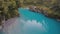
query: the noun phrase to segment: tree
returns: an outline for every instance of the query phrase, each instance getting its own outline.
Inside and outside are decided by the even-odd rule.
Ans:
[[[2,25],[2,22],[4,19],[7,20],[13,17],[19,16],[18,10],[19,6],[20,0],[0,0],[0,25]],[[17,1],[18,1],[18,2],[17,3]]]

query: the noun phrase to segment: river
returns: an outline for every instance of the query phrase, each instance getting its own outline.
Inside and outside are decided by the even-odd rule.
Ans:
[[[47,17],[42,14],[33,12],[28,9],[23,8],[19,8],[20,17],[18,18],[17,23],[16,21],[14,25],[11,26],[13,27],[10,27],[8,33],[11,34],[60,34],[60,22],[54,19],[50,18]]]

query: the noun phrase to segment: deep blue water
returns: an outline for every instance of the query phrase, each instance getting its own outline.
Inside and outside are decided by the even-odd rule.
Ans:
[[[30,21],[34,21],[32,22],[33,24],[30,24],[30,23],[26,24],[26,26],[24,25],[25,27],[24,26],[25,30],[23,30],[23,34],[60,34],[60,22],[56,21],[55,19],[52,19],[45,16],[43,14],[40,14],[40,13],[35,13],[35,12],[30,11],[29,9],[23,9],[23,8],[19,8],[19,13],[20,13],[20,19],[25,20],[25,21],[29,21],[30,22]],[[39,28],[39,26],[37,26],[38,24],[37,23],[39,23],[43,25],[41,26],[42,30]],[[36,22],[37,25],[35,26],[33,22]],[[23,25],[23,24],[22,24]],[[21,25],[20,25],[21,26]],[[23,26],[22,27],[23,27]],[[44,29],[45,28],[45,29]]]

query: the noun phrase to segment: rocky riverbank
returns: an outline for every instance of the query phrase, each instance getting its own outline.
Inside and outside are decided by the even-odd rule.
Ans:
[[[34,12],[41,13],[48,17],[56,19],[59,21],[60,21],[60,16],[56,14],[56,15],[53,13],[57,13],[52,11],[43,10],[43,8],[38,8],[35,6],[30,6],[29,9]]]

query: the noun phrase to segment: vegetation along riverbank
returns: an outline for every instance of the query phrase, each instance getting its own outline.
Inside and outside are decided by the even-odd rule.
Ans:
[[[36,11],[37,12],[38,11],[39,13],[41,10],[43,14],[51,18],[52,18],[56,19],[60,21],[60,1],[59,3],[60,0],[34,0],[36,1],[32,0],[22,0],[21,3],[22,7],[29,7],[29,9],[32,5],[33,7],[31,9],[33,10],[31,11]],[[34,7],[35,6],[36,6],[35,10]],[[39,10],[40,10],[40,11],[39,11]]]
[[[29,7],[29,9],[32,4],[33,8],[31,8],[32,10],[37,12],[38,11],[38,13],[43,13],[44,15],[48,16],[48,17],[55,18],[55,19],[60,20],[60,0],[0,0],[0,25],[4,24],[2,22],[4,19],[5,21],[11,18],[19,16],[18,9],[19,7]],[[36,6],[36,7],[35,6]],[[35,7],[35,8],[34,7]]]
[[[5,21],[11,18],[18,17],[19,16],[18,9],[20,5],[20,0],[0,0],[0,26],[3,24],[2,21]]]

